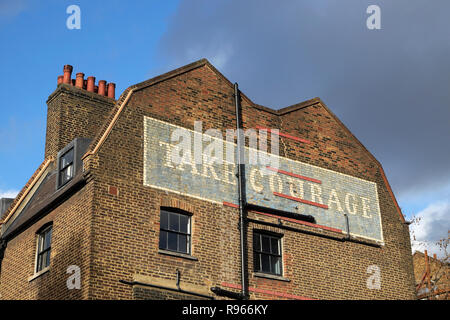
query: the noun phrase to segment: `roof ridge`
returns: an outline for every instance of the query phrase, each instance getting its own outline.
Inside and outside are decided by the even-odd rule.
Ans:
[[[283,115],[301,109],[320,103],[321,103],[321,99],[319,97],[315,97],[315,98],[310,99],[282,108],[277,110],[277,112],[279,115]]]
[[[233,83],[209,62],[205,57],[201,59],[186,65],[157,76],[152,78],[130,86],[124,91],[116,102],[115,107],[111,111],[100,130],[91,143],[86,153],[84,154],[83,159],[90,155],[94,154],[99,148],[108,135],[118,117],[128,101],[133,92],[137,91],[164,81],[206,65],[218,76],[232,87],[233,87]],[[255,103],[243,93],[241,91],[241,97],[246,100],[252,107],[278,115],[282,115],[286,113],[318,103],[320,99],[316,98],[301,102],[291,106],[278,110],[263,106]]]
[[[144,81],[138,83],[129,87],[137,91],[138,90],[142,89],[160,82],[171,78],[183,73],[187,72],[205,65],[211,63],[205,58],[201,59],[183,66],[164,73]]]
[[[320,98],[315,98],[325,109],[346,132],[365,150],[371,159],[375,162],[379,169],[383,180],[386,186],[391,197],[394,201],[394,204],[401,219],[403,223],[406,223],[405,219],[390,185],[388,181],[383,168],[380,162],[376,158],[364,145],[350,130],[326,105]]]

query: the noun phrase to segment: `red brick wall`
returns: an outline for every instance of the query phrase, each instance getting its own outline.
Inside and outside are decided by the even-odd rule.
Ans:
[[[94,283],[93,298],[129,298],[126,288],[111,291],[110,287],[120,279],[131,280],[134,273],[175,280],[176,268],[180,269],[184,281],[203,286],[240,283],[239,233],[237,228],[238,210],[149,188],[143,186],[143,116],[152,117],[192,129],[194,121],[203,121],[203,128],[235,128],[233,88],[208,67],[204,66],[134,93],[95,159],[99,163],[93,171],[104,194],[98,196],[98,208],[94,220],[94,229],[99,231],[94,242],[95,257],[94,270],[98,271],[98,288]],[[286,114],[281,117],[254,107],[244,97],[243,106],[244,128],[259,126],[278,128],[283,132],[311,140],[313,145],[303,145],[284,139],[281,155],[376,182],[378,186],[381,212],[386,245],[379,249],[361,244],[332,240],[279,229],[273,231],[284,234],[285,277],[292,281],[284,282],[253,277],[252,253],[249,248],[250,286],[319,299],[392,298],[414,298],[412,265],[408,229],[401,221],[376,165],[364,149],[346,133],[320,103]],[[188,202],[193,209],[193,240],[192,253],[199,261],[192,261],[158,254],[159,218],[159,205],[168,197]],[[367,267],[376,264],[381,268],[382,291],[366,289]],[[121,192],[118,197],[106,195],[107,185],[117,186]],[[252,228],[262,228],[250,223],[248,239],[251,248]],[[120,249],[108,248],[112,236]],[[257,293],[252,293],[252,298],[269,298]],[[100,271],[114,264],[109,274]],[[124,252],[130,255],[123,259]]]
[[[58,151],[64,147],[76,137],[93,138],[98,130],[105,121],[108,113],[112,110],[115,100],[65,84],[60,84],[57,90],[48,99],[46,140],[45,145],[45,158],[52,156],[56,156]]]
[[[0,277],[0,289],[1,299],[87,299],[89,295],[91,249],[90,250],[91,237],[90,230],[93,199],[93,184],[88,184],[60,206],[8,242],[3,261]],[[35,263],[37,231],[48,222],[53,222],[51,258],[50,271],[29,282],[30,277],[34,276]],[[68,290],[66,282],[70,275],[66,269],[71,265],[76,265],[81,268],[81,290]]]
[[[445,259],[440,260],[436,258],[428,256],[428,264],[430,276],[429,278],[431,283],[429,287],[435,292],[443,292],[438,297],[438,299],[445,299],[450,300],[450,267],[449,263],[444,263]],[[415,282],[418,295],[423,295],[427,293],[426,289],[428,288],[428,277],[424,276],[427,270],[426,263],[426,258],[423,252],[416,251],[413,256]],[[433,296],[432,299],[437,298]]]
[[[238,292],[236,286],[240,285],[240,253],[237,209],[143,186],[143,116],[151,117],[192,129],[195,121],[203,121],[203,130],[210,128],[235,129],[235,111],[232,85],[205,63],[192,70],[183,72],[161,82],[150,81],[148,87],[138,86],[118,118],[116,123],[97,153],[86,158],[84,165],[93,178],[84,189],[44,219],[54,219],[55,251],[66,252],[68,256],[84,257],[82,270],[83,290],[75,298],[108,299],[133,299],[133,288],[118,280],[132,281],[135,275],[156,277],[175,283],[177,268],[181,275],[181,283],[203,288],[207,291],[214,285]],[[282,114],[255,105],[244,96],[242,102],[244,128],[259,126],[278,129],[282,132],[312,141],[307,145],[281,137],[280,155],[371,181],[377,183],[385,244],[382,248],[320,237],[321,234],[336,235],[330,231],[325,231],[287,221],[282,223],[293,228],[315,232],[320,235],[310,235],[281,228],[250,223],[248,227],[248,242],[249,274],[251,298],[260,299],[298,298],[333,299],[414,299],[414,281],[408,227],[402,223],[377,164],[364,148],[347,132],[318,100],[309,101],[304,108]],[[26,279],[32,272],[35,246],[32,240],[40,222],[9,243],[3,264],[1,291],[5,298],[18,297],[33,298],[50,297],[50,292],[38,295],[39,288],[55,286],[55,297],[70,298],[72,293],[66,293],[54,272],[28,283]],[[159,207],[168,204],[192,212],[192,254],[198,261],[158,253],[159,229]],[[253,272],[252,249],[252,229],[265,229],[283,234],[283,254],[284,276],[290,282],[256,277]],[[378,265],[381,270],[382,290],[370,290],[366,288],[367,267],[371,265]],[[59,146],[52,134],[47,134],[47,153],[55,153]],[[250,218],[279,223],[275,218],[249,213]],[[74,250],[72,242],[82,241],[82,250]],[[110,186],[118,188],[117,196],[109,193]],[[62,259],[60,274],[70,259]],[[19,275],[14,275],[12,270],[18,266]],[[53,115],[49,109],[49,121],[53,121]]]

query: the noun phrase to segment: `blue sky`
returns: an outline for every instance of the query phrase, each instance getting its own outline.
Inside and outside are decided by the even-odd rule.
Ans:
[[[43,160],[46,120],[46,98],[56,87],[56,80],[66,63],[74,66],[75,72],[117,83],[116,97],[128,86],[204,57],[208,59],[233,82],[239,82],[240,87],[253,101],[276,109],[319,96],[382,163],[404,213],[410,218],[414,214],[425,217],[429,221],[416,231],[426,241],[450,229],[450,147],[450,23],[448,19],[449,0],[424,1],[420,0],[350,0],[346,1],[314,0],[257,1],[217,0],[122,1],[0,0],[0,68],[0,196],[13,196],[25,183]],[[366,29],[366,9],[372,3],[381,7],[382,30]],[[68,30],[66,7],[74,4],[81,8],[81,30]]]
[[[126,1],[108,1],[108,6],[102,1],[8,1],[0,0],[0,37],[2,45],[0,56],[2,75],[0,82],[0,98],[2,102],[0,110],[0,191],[20,190],[43,159],[46,122],[46,98],[56,89],[56,77],[62,73],[62,65],[69,64],[74,65],[74,73],[79,72],[117,83],[117,95],[128,86],[153,76],[152,70],[157,67],[155,57],[156,47],[161,36],[165,32],[169,18],[176,8],[177,1],[136,1],[132,6]],[[66,8],[72,4],[78,4],[81,9],[81,30],[69,30],[66,26],[67,15]]]

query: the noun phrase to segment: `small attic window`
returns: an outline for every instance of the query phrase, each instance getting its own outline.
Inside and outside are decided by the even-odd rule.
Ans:
[[[72,179],[74,175],[74,149],[73,147],[70,149],[62,155],[60,156],[59,161],[59,186],[62,186]]]
[[[89,145],[91,140],[86,138],[75,138],[62,149],[58,152],[57,159],[57,168],[56,189],[59,189],[66,185],[76,177],[78,173],[82,170],[82,156],[86,151]]]

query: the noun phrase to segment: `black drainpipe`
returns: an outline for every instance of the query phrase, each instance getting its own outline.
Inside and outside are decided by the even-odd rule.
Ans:
[[[240,236],[241,258],[241,273],[242,295],[242,299],[248,299],[247,271],[246,252],[245,215],[246,205],[245,182],[245,165],[244,152],[245,142],[243,134],[241,112],[240,93],[237,82],[234,85],[234,92],[236,112],[237,143],[237,145],[238,183],[239,207],[240,218],[239,220]]]
[[[4,257],[4,253],[6,249],[7,244],[6,240],[2,239],[0,239],[0,274],[1,272],[2,261]]]

